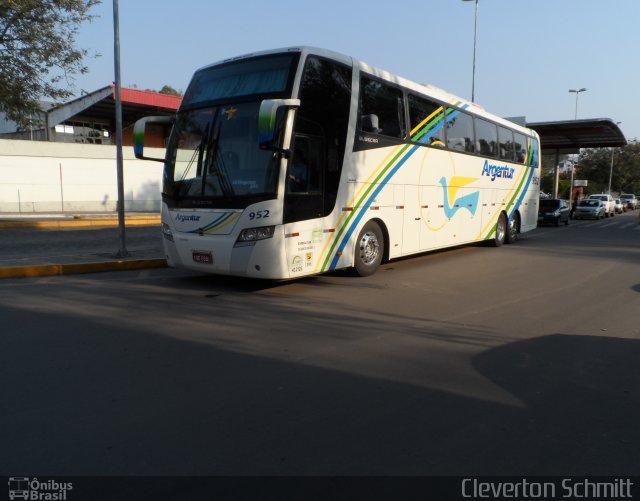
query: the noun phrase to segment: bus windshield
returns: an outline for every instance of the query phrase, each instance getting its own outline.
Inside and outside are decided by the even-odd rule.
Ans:
[[[231,62],[202,69],[197,72],[189,85],[182,102],[182,107],[189,107],[203,103],[247,96],[262,95],[282,95],[287,93],[291,86],[299,56],[292,53],[266,56]]]
[[[167,159],[163,184],[163,198],[169,207],[242,208],[258,201],[277,198],[278,165],[272,152],[261,150],[258,146],[258,113],[260,101],[201,108],[178,113],[167,150]]]
[[[193,207],[243,209],[252,203],[277,198],[278,165],[272,151],[260,150],[258,135],[258,119],[260,104],[263,99],[286,97],[290,96],[299,54],[287,53],[242,59],[207,67],[196,72],[186,92],[176,119],[168,145],[163,183],[163,199],[170,208]]]

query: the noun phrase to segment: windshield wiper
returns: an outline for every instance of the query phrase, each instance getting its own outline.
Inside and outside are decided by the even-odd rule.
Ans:
[[[219,145],[220,132],[221,128],[218,119],[218,113],[214,118],[214,126],[207,147],[207,155],[203,171],[203,197],[204,195],[204,188],[207,175],[216,176],[221,190],[226,197],[230,199],[234,197],[234,191],[229,179],[229,175],[221,155]]]
[[[205,141],[208,135],[208,124],[202,136],[200,142],[194,149],[185,169],[179,179],[173,183],[172,193],[163,193],[164,197],[170,198],[176,202],[188,195],[190,187],[194,180],[192,179],[187,180],[187,177],[191,171],[197,157],[197,161],[196,166],[201,167],[204,151]]]

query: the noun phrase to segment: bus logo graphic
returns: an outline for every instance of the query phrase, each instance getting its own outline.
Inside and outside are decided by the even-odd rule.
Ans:
[[[177,213],[175,217],[175,220],[180,222],[191,221],[197,222],[200,220],[201,216],[197,215],[185,215]]]
[[[475,215],[478,206],[479,190],[456,198],[457,191],[462,187],[477,181],[477,178],[468,178],[453,176],[448,185],[444,176],[440,180],[440,184],[442,185],[444,194],[444,208],[445,214],[448,219],[452,219],[459,209],[463,208],[469,211],[471,215]]]
[[[483,167],[482,174],[483,176],[487,176],[491,178],[491,181],[495,181],[496,178],[501,178],[512,179],[516,170],[505,165],[503,166],[499,165],[489,164],[489,160],[485,160]]]
[[[8,485],[9,489],[9,497],[11,500],[18,499],[29,499],[29,494],[30,490],[29,485],[29,477],[9,477]]]

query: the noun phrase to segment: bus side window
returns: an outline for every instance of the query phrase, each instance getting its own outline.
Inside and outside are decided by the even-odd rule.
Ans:
[[[471,153],[475,151],[475,146],[473,122],[473,117],[456,109],[450,108],[447,113],[447,144],[450,149],[460,151],[469,152]]]
[[[292,162],[289,171],[287,183],[288,183],[288,192],[308,192],[308,181],[309,173],[308,160],[297,144],[294,150]]]
[[[293,154],[288,173],[287,185],[289,193],[320,193],[321,185],[322,174],[320,168],[323,163],[322,154],[323,151],[322,140],[320,136],[306,136],[296,134]]]
[[[520,133],[514,132],[515,153],[516,157],[516,162],[521,163],[525,163],[526,159],[527,149],[527,140],[525,135]]]
[[[477,142],[477,150],[481,155],[491,157],[497,157],[498,131],[497,126],[493,123],[483,119],[475,117],[475,127]]]
[[[405,138],[404,107],[404,98],[401,90],[382,82],[363,76],[360,82],[360,98],[359,119],[360,129],[364,132],[371,132],[401,139]]]
[[[411,137],[411,141],[438,147],[444,147],[444,134],[443,121],[444,111],[443,106],[426,98],[415,96],[409,93],[408,101]]]
[[[514,150],[513,133],[510,129],[503,127],[499,127],[499,133],[500,159],[507,160],[511,161],[514,160]]]

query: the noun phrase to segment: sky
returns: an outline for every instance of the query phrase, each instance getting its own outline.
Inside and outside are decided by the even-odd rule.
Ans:
[[[472,94],[475,2],[459,0],[424,0],[415,3],[374,0],[180,0],[119,0],[121,80],[123,86],[158,90],[166,84],[184,92],[195,69],[220,60],[257,51],[294,46],[316,46],[345,54],[406,78],[434,85],[469,100]],[[609,118],[618,123],[627,140],[640,139],[640,0],[478,0],[476,50],[475,101],[492,113],[504,117],[525,116],[528,123],[575,119],[577,95],[568,89],[588,89],[578,95],[577,119]],[[82,26],[75,45],[101,55],[85,60],[90,73],[75,78],[76,93],[93,91],[114,82],[113,0],[105,0],[91,11],[98,17]]]

